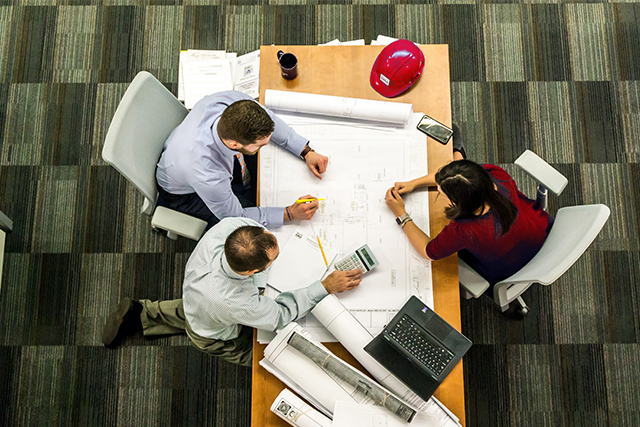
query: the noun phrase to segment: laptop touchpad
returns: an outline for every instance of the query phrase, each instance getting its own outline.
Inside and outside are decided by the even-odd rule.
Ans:
[[[434,316],[428,321],[426,329],[442,342],[444,342],[447,337],[453,328],[443,320],[436,316]]]

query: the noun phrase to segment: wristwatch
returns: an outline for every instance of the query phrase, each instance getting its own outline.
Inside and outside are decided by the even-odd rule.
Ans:
[[[300,155],[300,157],[304,160],[306,156],[309,152],[311,152],[315,151],[307,144],[302,151]]]
[[[395,220],[398,225],[402,228],[404,228],[407,222],[412,221],[412,219],[409,213],[406,213],[395,219]]]

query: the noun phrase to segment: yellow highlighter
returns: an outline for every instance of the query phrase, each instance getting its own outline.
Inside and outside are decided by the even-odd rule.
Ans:
[[[298,204],[310,202],[317,201],[323,201],[326,199],[324,198],[315,198],[311,199],[300,199],[296,200],[297,205]]]

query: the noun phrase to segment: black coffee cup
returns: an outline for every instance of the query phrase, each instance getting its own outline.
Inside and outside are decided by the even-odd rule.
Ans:
[[[285,53],[282,51],[278,51],[277,55],[279,63],[281,70],[282,77],[290,80],[296,78],[298,74],[297,66],[298,62],[297,58],[294,54],[290,53]]]

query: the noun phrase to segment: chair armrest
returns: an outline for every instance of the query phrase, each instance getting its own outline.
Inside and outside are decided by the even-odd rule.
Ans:
[[[526,150],[514,163],[535,180],[555,194],[558,195],[564,190],[568,182],[567,178],[530,150]]]
[[[13,221],[9,218],[1,211],[0,212],[0,230],[2,230],[6,232],[8,232],[12,231],[13,227]]]
[[[151,221],[152,226],[159,228],[178,235],[192,239],[197,241],[202,235],[207,225],[207,222],[189,215],[163,207],[157,207]]]
[[[480,275],[463,261],[458,257],[459,277],[459,282],[461,287],[475,298],[478,298],[489,288],[490,284]]]
[[[4,254],[5,240],[6,236],[5,232],[0,229],[0,288],[1,290],[2,278],[2,272],[3,266]]]

